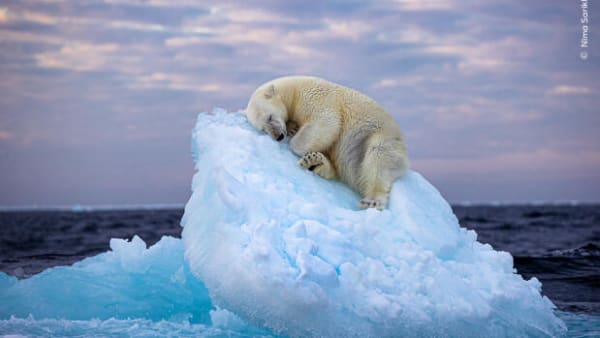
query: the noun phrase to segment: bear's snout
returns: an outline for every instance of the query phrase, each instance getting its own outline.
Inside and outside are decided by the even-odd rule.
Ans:
[[[266,132],[275,140],[279,142],[280,141],[281,141],[285,138],[286,134],[285,124],[281,121],[278,119],[270,119],[266,128]]]

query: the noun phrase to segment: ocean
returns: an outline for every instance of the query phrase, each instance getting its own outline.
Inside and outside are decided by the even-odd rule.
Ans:
[[[544,294],[564,313],[562,317],[583,315],[600,316],[600,205],[515,205],[481,206],[452,206],[463,227],[476,230],[479,242],[491,244],[495,249],[509,252],[514,258],[515,269],[526,279],[535,277],[542,282]],[[13,210],[0,212],[0,271],[24,279],[52,267],[72,264],[86,258],[108,251],[110,238],[130,239],[136,234],[150,246],[160,240],[162,236],[180,237],[181,229],[179,223],[184,209],[95,210],[86,208],[70,210]]]

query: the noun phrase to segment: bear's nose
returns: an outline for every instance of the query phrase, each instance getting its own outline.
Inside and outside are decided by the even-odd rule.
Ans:
[[[278,138],[277,136],[277,141],[280,141],[284,139],[284,135],[282,133]]]

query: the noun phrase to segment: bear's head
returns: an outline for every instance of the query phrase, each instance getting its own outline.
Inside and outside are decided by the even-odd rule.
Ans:
[[[271,136],[274,140],[279,141],[283,140],[287,134],[286,123],[288,118],[287,109],[280,96],[277,92],[273,84],[265,84],[257,89],[251,98],[245,111],[245,114],[252,125],[258,130],[260,130]]]

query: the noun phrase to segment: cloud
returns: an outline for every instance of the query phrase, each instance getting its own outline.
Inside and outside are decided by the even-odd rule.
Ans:
[[[123,5],[141,7],[148,7],[171,8],[175,7],[194,8],[204,8],[207,6],[203,4],[202,5],[202,1],[192,0],[101,0],[105,3],[111,5]]]
[[[211,7],[211,15],[216,18],[225,22],[249,24],[253,25],[260,24],[276,25],[283,24],[298,23],[298,20],[292,16],[278,14],[265,9],[231,6],[223,6],[219,7]]]
[[[0,23],[15,22],[28,22],[43,25],[54,25],[61,21],[59,17],[46,13],[40,11],[24,9],[16,9],[0,8]]]
[[[169,30],[169,28],[163,25],[157,24],[149,24],[137,22],[127,21],[111,21],[106,23],[107,27],[119,30],[120,29],[134,30],[145,31],[163,32]],[[94,24],[92,21],[90,24]]]
[[[44,52],[35,55],[38,66],[45,68],[60,68],[69,69],[77,71],[89,71],[98,70],[102,68],[110,67],[111,59],[118,58],[119,45],[115,44],[94,44],[75,42],[64,45],[57,51]]]
[[[209,15],[203,15],[193,18],[184,20],[178,32],[164,40],[164,46],[180,50],[178,57],[182,58],[183,54],[190,54],[186,49],[194,47],[194,51],[203,52],[202,47],[218,46],[226,46],[231,51],[229,57],[239,57],[247,67],[266,72],[277,73],[279,69],[298,67],[295,72],[310,72],[315,70],[312,65],[318,64],[317,60],[323,57],[322,49],[316,43],[330,37],[341,38],[342,36],[351,39],[357,37],[358,31],[342,32],[341,28],[346,23],[330,21],[318,23],[325,29],[306,28],[306,25],[292,16],[264,9],[253,10],[240,6],[227,5],[211,11]],[[226,64],[222,59],[212,59],[219,64]],[[357,25],[356,29],[364,29],[365,24]],[[230,63],[231,66],[239,65],[239,61]],[[194,61],[196,65],[203,61]]]
[[[82,42],[100,42],[107,43],[101,39],[122,40],[139,32],[146,34],[145,39],[152,33],[157,34],[163,34],[176,33],[182,20],[191,16],[209,12],[208,7],[195,5],[153,7],[143,2],[129,1],[118,1],[114,3],[108,3],[104,1],[82,2],[76,2],[48,1],[44,3],[25,1],[9,4],[4,13],[5,19],[11,23],[12,31],[29,31],[60,36],[68,36]],[[145,37],[137,34],[136,38]]]
[[[149,75],[137,77],[135,82],[132,86],[132,88],[139,89],[157,89],[186,90],[200,92],[217,92],[225,89],[222,84],[212,82],[206,83],[202,83],[200,79],[187,75],[175,73],[159,73],[153,73]]]
[[[440,129],[455,129],[462,130],[474,128],[487,128],[502,125],[508,125],[521,124],[527,122],[539,121],[543,118],[543,114],[534,110],[526,110],[516,109],[505,103],[492,99],[484,97],[472,97],[470,98],[463,98],[462,102],[449,103],[433,108],[426,116],[426,121]]]
[[[489,71],[497,71],[501,69],[504,71],[508,68],[514,68],[518,64],[523,62],[523,58],[528,58],[534,53],[528,41],[518,37],[511,36],[503,39],[491,41],[476,41],[478,40],[465,41],[449,39],[445,41],[438,41],[438,44],[433,44],[423,47],[423,51],[427,53],[440,54],[458,57],[458,69],[466,72]]]
[[[600,166],[600,151],[580,151],[571,153],[559,152],[552,149],[544,148],[531,151],[518,151],[507,153],[493,154],[485,154],[472,158],[459,158],[453,159],[443,158],[423,158],[413,160],[416,166],[424,168],[431,172],[440,172],[462,174],[477,173],[500,174],[504,173],[517,174],[522,174],[526,173],[535,174],[550,174],[555,175],[559,172],[565,173],[568,172],[572,175],[584,173]]]
[[[394,2],[399,9],[407,11],[419,11],[442,10],[446,10],[452,8],[452,2],[445,0],[395,0]]]
[[[177,37],[169,38],[165,40],[165,45],[168,47],[179,48],[191,46],[195,45],[199,45],[207,43],[207,42],[205,37],[191,36],[179,36]],[[214,31],[210,28],[196,28],[199,29],[196,33],[205,34],[214,34]]]
[[[428,84],[439,82],[442,80],[439,76],[435,77],[418,74],[407,74],[391,78],[392,77],[387,77],[380,79],[373,83],[371,87],[376,90],[383,89],[398,89],[402,87],[410,87],[408,88],[422,87]]]
[[[553,95],[557,95],[561,96],[566,95],[582,95],[589,94],[593,93],[593,91],[590,87],[584,86],[561,85],[558,85],[548,90],[548,94]]]
[[[358,41],[361,37],[368,33],[372,31],[372,26],[364,21],[358,20],[339,20],[327,18],[323,20],[327,28],[325,34],[330,37],[334,37],[345,39],[349,39],[354,41]]]
[[[6,8],[0,7],[0,24],[8,22],[8,9]]]
[[[22,12],[18,12],[11,16],[11,20],[17,21],[21,20],[46,25],[52,25],[56,24],[59,20],[59,18],[43,13],[30,11],[24,11]]]
[[[9,131],[4,131],[0,130],[0,141],[4,141],[12,139],[13,137],[12,133],[8,132]]]
[[[49,45],[61,45],[66,43],[70,40],[64,37],[46,33],[41,33],[22,31],[2,31],[2,38],[5,42],[22,43],[38,44]]]

